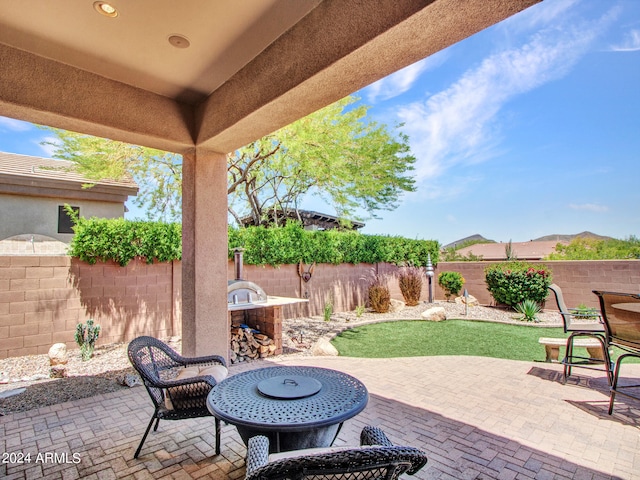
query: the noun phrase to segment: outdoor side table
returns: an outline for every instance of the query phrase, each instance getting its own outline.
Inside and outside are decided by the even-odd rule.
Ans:
[[[270,447],[273,452],[296,450],[306,448],[331,446],[337,436],[344,421],[358,414],[367,406],[368,392],[363,383],[348,374],[326,368],[295,366],[281,366],[262,368],[240,373],[227,378],[212,388],[207,399],[208,409],[215,417],[235,426],[246,445],[252,436],[264,435],[270,438]]]

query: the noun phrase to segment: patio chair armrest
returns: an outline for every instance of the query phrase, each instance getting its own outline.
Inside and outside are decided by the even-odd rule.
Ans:
[[[253,472],[259,468],[267,464],[269,460],[269,439],[265,436],[254,436],[249,439],[247,448],[246,469],[246,478],[250,477]]]
[[[179,362],[185,366],[203,364],[219,364],[223,366],[227,367],[226,361],[223,356],[217,355],[209,355],[211,356],[195,357],[187,357],[179,356]]]
[[[385,446],[393,446],[393,444],[386,435],[380,428],[371,426],[365,426],[362,431],[360,437],[360,446],[368,445],[372,446],[376,445]]]

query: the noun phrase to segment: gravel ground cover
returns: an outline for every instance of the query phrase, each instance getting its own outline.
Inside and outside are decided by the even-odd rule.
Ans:
[[[97,347],[91,360],[82,362],[79,350],[69,350],[69,359],[66,378],[54,379],[49,378],[49,360],[46,354],[0,359],[0,415],[8,414],[118,390],[129,387],[122,385],[123,375],[135,373],[127,358],[126,342]],[[346,329],[365,324],[385,321],[421,319],[420,314],[427,309],[436,306],[445,308],[447,318],[468,319],[509,323],[521,323],[514,312],[492,307],[481,306],[469,307],[466,313],[464,305],[445,302],[433,304],[422,303],[414,307],[406,307],[396,312],[381,314],[366,312],[359,317],[353,312],[335,313],[327,323],[321,316],[285,320],[283,326],[283,355],[311,355],[314,344],[321,339],[329,339]],[[561,326],[561,316],[556,312],[544,312],[539,317],[540,322],[536,326]],[[177,351],[181,350],[180,338],[165,339]]]

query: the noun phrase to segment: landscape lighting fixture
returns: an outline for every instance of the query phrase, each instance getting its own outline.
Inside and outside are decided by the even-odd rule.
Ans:
[[[93,3],[93,5],[95,10],[99,13],[110,18],[114,18],[118,16],[118,12],[116,8],[112,5],[106,2],[102,1],[97,1]]]

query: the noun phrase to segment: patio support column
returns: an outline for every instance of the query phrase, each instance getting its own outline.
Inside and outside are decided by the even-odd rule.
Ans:
[[[228,262],[227,217],[227,171],[225,154],[197,149],[183,156],[182,243],[182,349],[185,356],[199,356],[211,354],[218,354],[228,358],[230,335],[227,313],[227,266]]]

